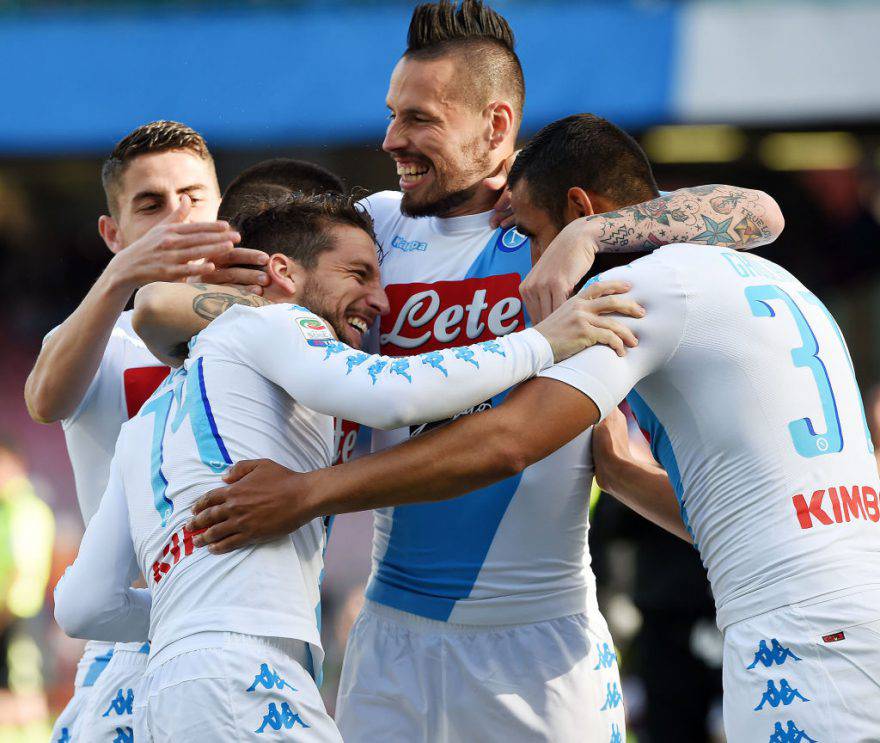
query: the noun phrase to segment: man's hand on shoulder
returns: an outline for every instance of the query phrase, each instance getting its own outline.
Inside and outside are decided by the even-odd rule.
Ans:
[[[193,517],[187,526],[188,531],[201,531],[194,539],[195,546],[207,546],[213,554],[221,554],[246,546],[272,540],[290,533],[322,514],[318,512],[312,481],[316,473],[296,473],[269,459],[240,461],[230,468],[224,477],[225,487],[214,489],[203,496],[193,506]]]
[[[620,356],[624,356],[627,347],[634,348],[638,342],[635,333],[611,315],[641,318],[646,314],[644,308],[624,293],[632,289],[629,283],[622,281],[605,281],[590,285],[583,293],[568,300],[534,327],[547,339],[553,349],[554,361],[558,362],[596,344],[602,344],[610,347]]]

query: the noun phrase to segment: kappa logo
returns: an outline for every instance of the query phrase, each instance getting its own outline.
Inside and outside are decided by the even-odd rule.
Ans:
[[[393,284],[386,287],[391,311],[381,318],[380,329],[381,353],[392,356],[409,356],[455,346],[464,346],[492,339],[525,328],[525,317],[519,293],[520,277],[516,272],[497,276],[431,283]]]
[[[520,233],[514,226],[503,233],[501,237],[499,248],[505,252],[514,252],[527,242],[528,238]]]
[[[297,691],[293,686],[279,676],[277,672],[269,667],[267,663],[262,663],[260,667],[259,673],[255,675],[253,682],[250,687],[245,690],[248,692],[254,692],[258,686],[268,689],[276,688],[282,690],[285,686],[292,691]]]
[[[613,667],[617,659],[616,653],[608,643],[602,643],[598,648],[598,662],[593,670],[607,669]]]
[[[817,741],[806,734],[806,732],[798,728],[793,721],[789,720],[785,729],[782,728],[782,723],[776,721],[773,733],[769,739],[769,743],[817,743]]]
[[[600,711],[605,711],[617,708],[623,700],[617,682],[607,684],[605,704],[600,708]]]
[[[754,711],[761,711],[767,703],[774,709],[781,705],[788,706],[796,700],[800,700],[804,702],[809,702],[810,700],[800,693],[797,689],[792,687],[786,679],[781,679],[778,689],[773,679],[767,682],[767,687],[762,696],[760,703],[754,709]]]
[[[125,728],[116,727],[115,730],[116,735],[111,743],[134,743],[133,727],[126,726]]]
[[[393,248],[406,252],[426,252],[429,243],[416,240],[410,241],[400,235],[395,235],[391,242]]]
[[[622,735],[618,725],[616,724],[612,724],[612,730],[610,740],[609,738],[609,743],[623,743]]]
[[[764,667],[768,668],[774,665],[783,665],[789,658],[796,662],[802,660],[789,649],[784,647],[774,637],[769,648],[766,640],[760,640],[758,649],[755,653],[753,662],[746,668],[749,670],[754,669],[760,662]]]
[[[281,703],[280,708],[273,702],[268,705],[267,711],[260,726],[255,732],[258,734],[262,734],[267,726],[274,731],[278,731],[283,728],[287,730],[293,729],[297,724],[304,728],[308,728],[311,726],[306,724],[299,715],[292,710],[287,702]]]
[[[61,729],[61,736],[57,739],[56,743],[70,743],[71,738],[70,737],[69,730],[66,726]]]
[[[119,716],[124,715],[131,715],[133,706],[134,696],[133,691],[130,687],[124,694],[121,687],[115,696],[111,701],[107,710],[101,717],[108,717],[112,712]]]

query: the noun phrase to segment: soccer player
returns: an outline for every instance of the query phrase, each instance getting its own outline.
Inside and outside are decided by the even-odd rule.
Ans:
[[[270,252],[264,300],[225,295],[237,303],[191,342],[188,361],[168,378],[122,430],[99,511],[88,526],[79,555],[56,589],[56,619],[68,634],[98,639],[151,640],[150,663],[135,701],[137,740],[231,740],[254,731],[281,741],[292,728],[309,729],[312,740],[340,740],[307,669],[319,668],[322,654],[316,618],[326,525],[321,519],[268,544],[221,557],[195,547],[187,527],[190,504],[215,485],[234,460],[267,454],[303,471],[331,464],[333,431],[331,415],[343,416],[375,427],[392,428],[442,419],[497,393],[612,332],[595,324],[588,300],[577,298],[533,329],[473,344],[398,360],[357,351],[367,326],[387,308],[370,219],[343,196],[292,197],[238,222],[245,245]],[[134,325],[138,329],[183,296],[196,308],[218,300],[218,287],[155,285],[141,291],[136,302]],[[605,297],[597,302],[641,317],[641,309],[624,297]],[[139,571],[148,577],[149,591],[128,588]],[[630,330],[622,336],[633,346]],[[614,337],[621,353],[624,340]]]
[[[274,519],[290,529],[302,519],[345,509],[348,498],[356,509],[452,496],[510,475],[555,450],[612,410],[626,396],[667,475],[644,469],[612,486],[622,498],[669,530],[694,541],[707,568],[724,637],[725,728],[730,742],[806,740],[874,741],[880,725],[875,699],[880,687],[877,633],[880,622],[880,572],[878,476],[851,361],[839,328],[821,302],[789,272],[764,259],[739,254],[726,247],[676,244],[601,276],[603,280],[626,277],[648,314],[639,325],[639,345],[621,359],[598,348],[588,349],[522,386],[499,408],[461,420],[390,451],[332,469],[301,476],[246,462],[229,479],[250,473],[228,492],[241,510],[246,482],[265,505],[270,492],[284,493],[285,503],[304,509],[295,519],[276,497]],[[633,218],[642,207],[626,207],[640,197],[626,188],[654,188],[647,159],[635,157],[627,171],[629,186],[616,192],[596,164],[609,140],[625,136],[600,118],[583,115],[566,118],[543,129],[521,154],[510,174],[517,224],[548,239],[569,223],[557,238],[582,238],[583,220],[571,217],[593,205],[616,205],[623,218]],[[222,508],[218,496],[207,494],[213,509]],[[718,244],[729,238],[722,227],[715,232]],[[477,444],[484,448],[480,462],[471,453]]]
[[[257,252],[232,247],[237,236],[227,223],[215,219],[220,198],[213,161],[203,138],[191,128],[177,122],[158,121],[138,128],[119,142],[102,168],[102,177],[109,213],[99,219],[98,230],[114,256],[74,313],[48,334],[25,388],[25,399],[32,418],[45,423],[61,420],[73,468],[79,505],[86,525],[96,511],[109,474],[110,459],[122,423],[134,414],[166,375],[168,369],[152,355],[131,330],[130,313],[123,310],[136,289],[146,283],[200,275],[219,282],[211,269],[224,270],[230,281],[259,288],[261,272],[230,267],[239,263],[258,264],[266,258]],[[73,698],[58,719],[51,740],[63,740],[112,655],[112,644],[88,643],[78,668]]]
[[[373,572],[367,590],[367,603],[349,638],[336,715],[345,739],[356,742],[385,738],[418,741],[473,739],[578,740],[585,730],[625,733],[618,674],[609,633],[597,607],[587,545],[587,495],[590,486],[589,441],[585,433],[552,457],[511,478],[453,502],[385,509],[375,515]],[[376,335],[383,354],[403,357],[520,329],[529,322],[518,291],[531,266],[529,242],[516,231],[492,228],[492,207],[502,190],[522,115],[524,83],[510,28],[500,15],[478,2],[468,1],[456,8],[450,3],[429,3],[414,10],[406,50],[392,74],[387,99],[390,119],[383,147],[396,162],[401,191],[379,193],[367,199],[385,255],[382,274],[391,307]],[[738,224],[751,212],[757,232],[736,233],[736,247],[752,247],[775,238],[775,203],[763,193],[719,186],[678,191],[635,227],[618,215],[594,219],[590,229],[616,235],[615,249],[638,250],[661,243],[697,238],[706,230],[703,217]],[[239,545],[249,531],[279,526],[241,512],[241,531],[219,547]],[[413,430],[375,433],[372,446],[377,450],[408,439]],[[644,186],[635,201],[651,200],[657,192]],[[497,406],[502,394],[474,408],[471,412]],[[711,204],[732,205],[724,217]],[[442,662],[433,660],[436,647],[443,648]],[[534,657],[545,660],[536,672]]]

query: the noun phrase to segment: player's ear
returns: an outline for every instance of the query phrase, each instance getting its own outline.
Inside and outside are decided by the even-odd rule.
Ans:
[[[501,100],[490,103],[486,110],[490,125],[489,140],[490,148],[495,149],[504,145],[514,132],[514,116],[513,109],[510,103],[506,101]]]
[[[119,253],[122,249],[120,231],[117,222],[112,216],[103,215],[99,218],[98,227],[99,233],[107,246],[114,253]]]
[[[588,194],[585,190],[578,187],[571,187],[567,193],[565,211],[565,219],[566,223],[585,216],[591,216],[596,213],[591,200]]]
[[[270,286],[276,287],[279,292],[293,297],[302,284],[302,268],[288,256],[281,253],[275,253],[270,256],[266,271],[270,278]]]

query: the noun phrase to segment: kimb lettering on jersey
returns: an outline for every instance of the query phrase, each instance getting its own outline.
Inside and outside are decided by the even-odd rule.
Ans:
[[[154,583],[158,583],[169,573],[172,568],[184,558],[190,556],[194,550],[193,537],[205,531],[205,529],[190,531],[184,527],[174,533],[168,542],[164,545],[161,555],[152,565],[152,578]]]
[[[381,319],[380,347],[383,354],[393,356],[415,355],[452,346],[467,345],[504,335],[525,328],[525,318],[519,294],[520,275],[515,272],[497,276],[430,283],[394,284],[385,287],[392,310]]]
[[[876,488],[866,485],[849,487],[841,485],[815,490],[807,501],[805,494],[796,494],[792,499],[800,528],[805,530],[817,525],[829,526],[859,519],[876,523],[880,520],[880,504]]]

